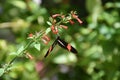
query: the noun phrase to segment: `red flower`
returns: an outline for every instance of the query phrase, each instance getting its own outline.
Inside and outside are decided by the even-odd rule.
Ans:
[[[50,41],[50,38],[46,35],[44,35],[43,38],[48,41]]]
[[[32,60],[33,59],[35,58],[30,54],[27,52],[26,55],[28,58]]]
[[[66,17],[64,16],[66,15],[61,15],[62,18]]]
[[[55,18],[60,16],[62,18],[66,17],[65,16],[65,15],[58,14],[54,14],[53,16],[52,14],[52,18]]]
[[[55,14],[51,16],[54,18],[55,18],[62,15],[58,14]]]
[[[62,25],[60,25],[61,28],[68,29],[68,26]]]
[[[72,24],[76,23],[74,21],[70,20],[68,21]]]
[[[44,39],[42,39],[42,40],[44,44],[48,44],[48,41]]]
[[[45,34],[42,38],[42,40],[45,44],[49,44],[48,43],[50,40],[50,38],[46,35]]]
[[[27,36],[32,37],[33,37],[33,34],[31,33]]]
[[[83,23],[81,19],[79,19],[77,15],[76,16],[75,12],[72,11],[71,14],[74,19],[76,19],[81,25]]]
[[[51,29],[54,34],[57,34],[58,33],[58,29],[54,27],[56,26],[53,25],[52,24]]]
[[[55,31],[54,29],[53,33],[56,34],[58,33],[58,30]]]
[[[83,22],[78,18],[76,18],[79,23],[82,24]]]
[[[51,27],[52,32],[54,29],[55,31],[55,28],[53,24]]]

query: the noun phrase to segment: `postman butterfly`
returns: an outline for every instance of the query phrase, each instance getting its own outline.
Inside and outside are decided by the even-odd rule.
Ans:
[[[77,54],[78,53],[77,50],[68,43],[63,40],[58,36],[57,36],[56,40],[55,40],[48,50],[45,56],[43,57],[47,57],[48,55],[53,49],[57,44],[61,47],[73,53]]]

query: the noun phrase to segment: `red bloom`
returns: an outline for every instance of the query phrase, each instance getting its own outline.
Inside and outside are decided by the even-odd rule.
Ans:
[[[56,34],[58,33],[58,30],[53,30],[53,33]]]
[[[64,15],[60,16],[63,18],[66,16]]]
[[[58,14],[55,14],[51,16],[54,18],[55,18],[62,15]]]
[[[55,31],[55,28],[53,24],[51,27],[52,32],[54,29]]]
[[[79,23],[82,24],[83,22],[78,18],[76,18]]]
[[[35,58],[30,54],[27,52],[26,55],[28,58],[32,60],[33,59]]]
[[[58,33],[58,29],[54,27],[54,24],[53,26],[52,24],[51,29],[54,34],[57,34]]]
[[[71,12],[72,17],[75,19],[81,24],[83,23],[81,19],[79,19],[77,15],[73,12]]]
[[[31,33],[27,36],[32,37],[33,37],[33,34]]]
[[[45,44],[49,44],[48,43],[50,40],[50,38],[46,35],[45,34],[42,38],[42,40]]]
[[[50,41],[50,38],[46,35],[44,35],[43,38],[44,39],[48,41]]]
[[[68,29],[68,26],[62,25],[60,25],[61,28]]]
[[[63,18],[66,16],[59,14],[55,14],[51,16],[53,17],[51,18],[55,18],[61,16],[59,17]]]
[[[72,24],[76,23],[74,21],[70,20],[68,21]]]
[[[42,39],[42,40],[44,44],[48,44],[48,41],[44,39]]]

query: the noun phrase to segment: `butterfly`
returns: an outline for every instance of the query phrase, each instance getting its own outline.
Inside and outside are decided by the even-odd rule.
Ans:
[[[48,50],[45,56],[43,57],[47,57],[48,55],[48,53],[49,55],[51,51],[52,53],[52,51],[57,44],[61,47],[73,53],[77,54],[78,53],[77,50],[68,43],[63,40],[58,36],[57,37],[53,43]]]

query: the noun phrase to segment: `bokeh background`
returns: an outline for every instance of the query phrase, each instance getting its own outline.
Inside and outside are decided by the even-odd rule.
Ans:
[[[23,56],[18,57],[15,61],[11,68],[13,68],[8,72],[0,77],[0,80],[120,80],[120,1],[118,0],[0,0],[0,68],[7,63],[15,56],[15,52],[19,49],[21,45],[24,45],[28,43],[27,37],[29,33],[34,33],[38,31],[47,29],[49,27],[46,22],[52,14],[59,13],[64,13],[64,14],[68,13],[72,10],[77,11],[79,18],[84,22],[81,26],[77,21],[74,25],[68,24],[69,28],[68,30],[62,30],[64,31],[60,34],[63,39],[73,45],[78,51],[78,55],[77,57],[73,54],[57,46],[55,48],[49,56],[45,59],[43,57],[55,38],[55,37],[56,36],[51,33],[49,35],[50,39],[51,37],[51,42],[47,45],[41,44],[41,50],[39,51],[31,47],[28,52],[35,58],[32,60],[28,59]]]

